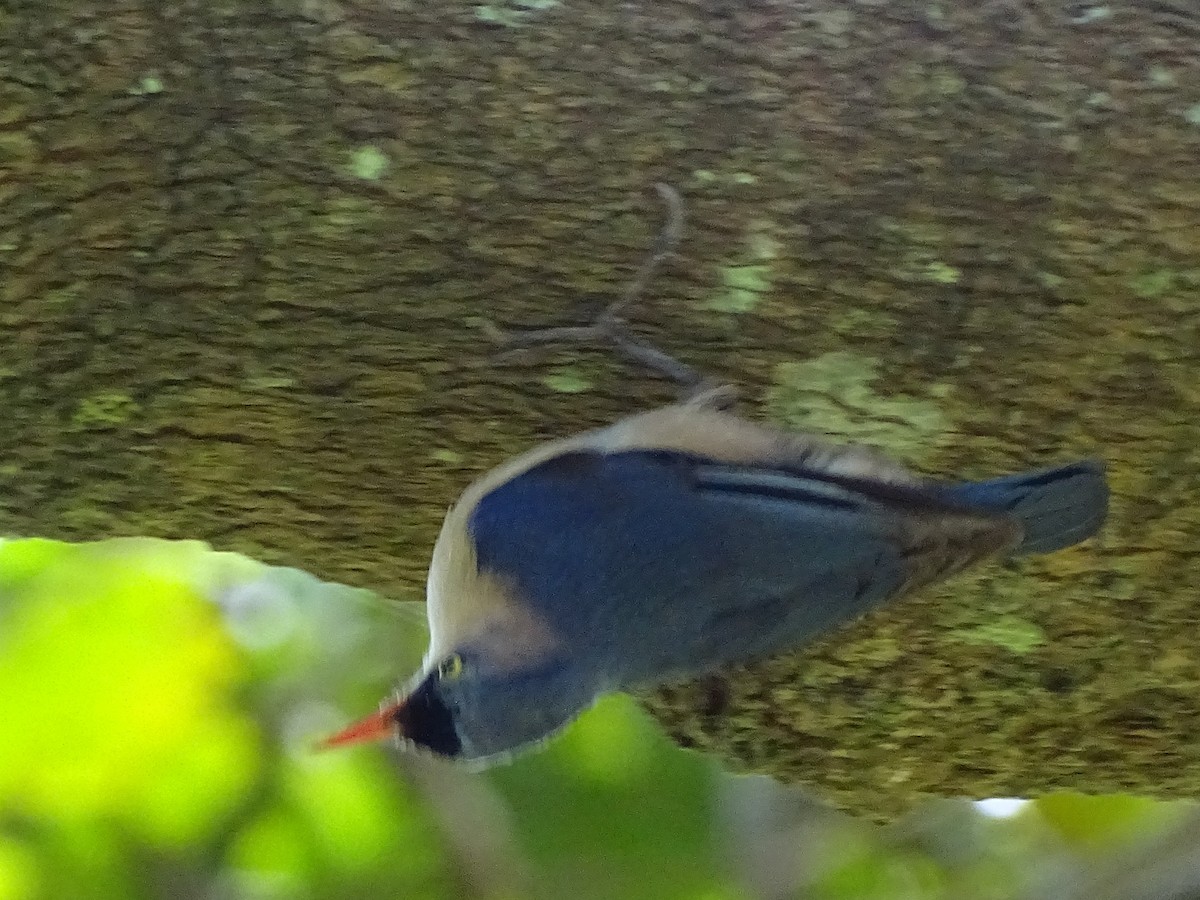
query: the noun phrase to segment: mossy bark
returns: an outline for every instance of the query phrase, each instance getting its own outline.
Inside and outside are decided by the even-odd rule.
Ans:
[[[907,398],[939,426],[917,462],[929,471],[979,474],[1092,451],[1109,459],[1115,493],[1111,526],[1095,545],[906,601],[803,653],[661,693],[646,702],[678,737],[876,815],[890,815],[921,795],[1029,795],[1059,789],[1193,796],[1200,786],[1200,649],[1196,637],[1200,534],[1200,13],[1179,0],[1074,5],[1046,0],[745,2],[677,0],[642,5],[583,0],[496,17],[500,5],[413,2],[40,0],[0,8],[0,529],[80,540],[131,533],[197,539],[399,596],[416,596],[442,511],[472,476],[535,441],[586,427],[667,398],[669,390],[590,351],[560,356],[596,387],[580,395],[550,391],[537,367],[496,367],[480,321],[559,322],[617,297],[658,227],[651,182],[676,185],[690,207],[686,244],[633,315],[647,336],[759,399],[784,361],[865,359],[884,416]]]

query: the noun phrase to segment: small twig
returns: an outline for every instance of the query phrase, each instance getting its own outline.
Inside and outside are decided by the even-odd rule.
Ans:
[[[667,217],[650,253],[643,263],[621,299],[609,306],[602,314],[602,318],[618,320],[627,308],[638,301],[650,280],[660,266],[673,254],[681,239],[685,223],[685,213],[682,198],[676,190],[667,184],[660,182],[653,185],[666,207]]]
[[[495,358],[502,361],[533,347],[554,344],[576,344],[597,343],[609,345],[628,360],[659,373],[683,386],[689,398],[714,396],[713,387],[700,372],[632,333],[624,317],[625,311],[638,302],[655,273],[674,251],[682,235],[685,218],[683,200],[675,189],[665,183],[656,183],[654,187],[667,209],[666,221],[653,246],[623,295],[600,312],[589,324],[551,327],[506,333],[489,324],[487,331],[503,347]]]

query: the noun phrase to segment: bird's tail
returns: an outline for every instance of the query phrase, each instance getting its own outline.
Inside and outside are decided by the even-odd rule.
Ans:
[[[1109,493],[1102,462],[1096,460],[1086,460],[1058,467],[982,481],[948,486],[948,493],[958,503],[977,508],[1006,512],[1018,519],[1024,527],[1024,539],[1011,551],[1014,555],[1048,553],[1073,545],[1095,534],[1106,518]]]

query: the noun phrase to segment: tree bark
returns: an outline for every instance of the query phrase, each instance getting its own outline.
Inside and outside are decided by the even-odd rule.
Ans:
[[[715,376],[737,382],[772,415],[883,444],[928,471],[974,476],[1097,451],[1109,461],[1115,494],[1110,527],[1090,547],[975,577],[887,609],[806,651],[661,692],[646,703],[676,737],[748,768],[811,785],[847,807],[889,816],[923,795],[1032,795],[1063,788],[1192,797],[1200,783],[1200,673],[1195,586],[1200,576],[1200,13],[1181,0],[929,2],[925,0],[667,0],[652,4],[570,0],[551,7],[388,0],[17,1],[0,8],[0,412],[0,530],[76,540],[130,534],[196,539],[397,596],[416,596],[444,508],[473,476],[542,438],[566,434],[665,399],[670,390],[591,351],[556,355],[561,393],[542,383],[546,368],[495,366],[482,322],[564,322],[619,296],[659,225],[651,182],[674,184],[690,207],[685,245],[633,315],[643,333]]]

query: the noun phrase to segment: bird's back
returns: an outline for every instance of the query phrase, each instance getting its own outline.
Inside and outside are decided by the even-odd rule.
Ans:
[[[609,660],[616,682],[638,681],[674,672],[693,672],[769,653],[820,633],[916,583],[923,583],[1011,544],[1017,532],[1005,517],[958,512],[898,486],[885,486],[883,497],[869,492],[874,483],[835,480],[818,472],[726,464],[690,454],[662,450],[575,451],[556,456],[492,490],[481,499],[469,521],[480,569],[503,577],[577,651]]]

